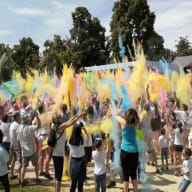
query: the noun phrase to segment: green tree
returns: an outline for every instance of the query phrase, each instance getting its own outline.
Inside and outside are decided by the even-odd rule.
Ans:
[[[3,44],[0,44],[0,82],[2,82],[6,81],[11,80],[11,79],[13,68],[14,63],[12,59],[12,52],[11,48],[7,45]]]
[[[145,45],[144,43],[145,53],[146,55],[148,60],[157,61],[158,61],[163,57],[164,51],[164,47],[163,45],[164,41],[163,37],[159,35],[159,34],[154,31],[153,31],[151,35],[150,36],[150,37],[146,43]]]
[[[53,41],[47,40],[44,44],[45,49],[43,52],[43,58],[41,59],[40,66],[41,70],[48,70],[46,71],[50,74],[57,74],[57,76],[61,76],[62,74],[63,66],[64,62],[62,58],[63,53],[66,51],[65,40],[62,40],[60,36],[58,35],[54,35]]]
[[[39,65],[40,56],[39,55],[39,46],[35,44],[31,38],[29,37],[25,38],[22,38],[19,42],[19,44],[14,46],[13,51],[12,57],[15,63],[14,69],[20,72],[22,76],[22,77],[26,78],[26,75],[28,71],[32,76],[32,72],[31,69],[38,69]]]
[[[189,41],[187,36],[185,37],[180,37],[179,40],[175,46],[176,48],[176,56],[187,56],[192,55],[192,47],[190,42]]]
[[[113,57],[120,59],[118,42],[119,34],[121,34],[124,47],[126,48],[126,50],[125,54],[131,59],[131,54],[130,56],[129,49],[130,49],[132,55],[134,55],[134,50],[132,45],[133,41],[143,43],[144,49],[145,53],[146,52],[147,46],[145,46],[150,38],[150,37],[153,32],[153,27],[155,19],[155,13],[151,12],[147,3],[147,0],[121,0],[114,3],[112,19],[110,24],[111,30],[111,49],[113,52]]]
[[[98,65],[102,65],[107,63],[108,59],[108,53],[105,35],[105,28],[101,26],[99,19],[95,17],[92,17],[88,10],[84,7],[78,7],[72,14],[73,23],[73,27],[70,31],[71,37],[71,49],[73,54],[72,55],[71,62],[77,71],[83,67],[87,66]]]

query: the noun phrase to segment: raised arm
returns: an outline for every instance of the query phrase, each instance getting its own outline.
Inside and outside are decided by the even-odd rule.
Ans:
[[[83,113],[81,113],[77,115],[74,116],[67,121],[63,123],[59,126],[57,130],[58,132],[62,132],[67,128],[71,126],[80,118],[84,115],[84,111]]]
[[[146,95],[147,103],[150,103],[150,99],[149,90],[149,84],[147,84],[146,91]]]

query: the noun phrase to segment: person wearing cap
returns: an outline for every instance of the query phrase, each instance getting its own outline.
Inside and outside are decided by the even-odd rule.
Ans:
[[[8,177],[8,169],[7,164],[9,160],[9,156],[5,148],[4,148],[2,144],[3,138],[3,133],[0,129],[0,183],[1,181],[4,187],[5,191],[6,192],[10,192],[10,187]]]
[[[20,113],[19,112],[15,112],[13,115],[13,118],[15,120],[11,123],[10,130],[10,141],[11,155],[12,159],[11,157],[11,166],[10,179],[14,179],[18,177],[13,174],[16,160],[19,162],[18,167],[18,175],[19,173],[18,178],[20,182],[21,165],[21,153],[19,151],[17,138],[19,125],[20,125],[21,121]]]
[[[184,158],[182,172],[183,170],[183,179],[180,184],[179,187],[179,192],[183,192],[187,191],[187,189],[191,183],[192,181],[192,162],[191,158],[192,152],[189,148],[186,148],[183,153],[183,156]]]
[[[21,187],[25,186],[26,182],[24,180],[26,169],[28,166],[30,160],[35,168],[36,179],[36,183],[40,183],[39,176],[38,160],[38,156],[36,151],[35,142],[35,131],[41,127],[41,122],[40,120],[37,112],[36,112],[32,115],[26,114],[22,116],[22,122],[18,130],[18,134],[19,150],[21,151],[22,157],[22,158],[21,179],[20,184]],[[32,125],[32,121],[35,116],[37,120],[37,125]]]
[[[106,192],[106,168],[105,161],[107,157],[107,150],[103,150],[103,142],[101,138],[97,138],[95,141],[95,148],[96,150],[92,152],[92,157],[95,163],[94,171],[95,183],[95,192],[100,192],[100,188],[101,188],[101,192]]]

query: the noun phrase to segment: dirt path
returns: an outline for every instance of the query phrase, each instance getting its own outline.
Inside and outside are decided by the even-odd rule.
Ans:
[[[170,170],[165,172],[161,174],[156,174],[155,172],[155,168],[151,166],[147,166],[146,169],[148,178],[147,183],[148,184],[141,185],[140,183],[139,188],[143,192],[170,192],[177,192],[178,190],[179,183],[181,182],[182,178],[183,177],[177,177],[173,175],[173,170],[170,166]],[[88,180],[89,186],[84,186],[84,192],[94,192],[94,181],[93,168],[92,166],[88,168],[88,175],[90,178],[89,182]],[[119,177],[116,177],[117,184],[115,188],[107,189],[107,192],[122,192],[123,190],[123,186],[121,182]],[[33,185],[33,180],[35,176],[34,171],[33,173],[33,168],[30,166],[27,171],[26,178],[30,180],[30,181],[29,185]],[[41,180],[42,178],[42,185],[46,186],[52,189],[54,189],[54,182],[52,181],[47,181],[44,177],[40,177]],[[70,182],[63,182],[62,192],[69,192]],[[192,183],[191,185],[188,189],[188,192],[192,192]],[[51,173],[53,176],[53,169],[51,165]],[[110,176],[108,173],[108,180]],[[131,185],[130,188],[132,188]]]

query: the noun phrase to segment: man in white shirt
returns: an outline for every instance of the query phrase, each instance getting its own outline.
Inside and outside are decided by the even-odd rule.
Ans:
[[[4,187],[5,191],[6,192],[10,192],[10,187],[8,177],[8,171],[7,164],[9,160],[9,156],[5,148],[3,147],[2,142],[3,138],[3,134],[1,130],[0,131],[0,183],[1,181]]]
[[[19,152],[18,147],[18,143],[17,139],[18,129],[21,121],[20,114],[19,112],[15,112],[13,116],[14,120],[11,124],[10,129],[10,144],[12,160],[11,165],[11,171],[10,175],[11,173],[10,179],[13,179],[17,177],[12,173],[14,172],[14,168],[16,160],[19,162],[18,170],[19,176],[19,181],[20,179],[21,163],[21,154]]]
[[[26,168],[28,165],[28,164],[30,160],[35,168],[36,180],[37,183],[41,182],[40,181],[38,177],[39,177],[38,170],[39,172],[38,165],[38,156],[36,152],[35,143],[34,136],[35,138],[35,131],[42,126],[37,112],[32,116],[28,115],[24,115],[22,118],[22,123],[19,127],[18,134],[18,140],[20,145],[20,149],[22,156],[22,160],[21,179],[21,187],[23,187],[25,185],[24,178],[26,170]],[[32,124],[32,120],[35,116],[37,120],[37,125],[30,125]]]

